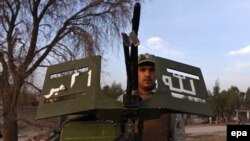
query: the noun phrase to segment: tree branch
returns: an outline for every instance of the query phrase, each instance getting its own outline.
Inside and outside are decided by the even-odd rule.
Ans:
[[[55,1],[56,0],[49,0],[47,4],[46,4],[38,17],[39,22],[42,20],[46,12],[49,8]]]
[[[36,86],[34,84],[27,81],[24,81],[25,83],[31,86],[37,90],[38,92],[42,92],[42,90]]]
[[[7,81],[9,77],[9,72],[7,63],[4,58],[4,55],[2,51],[0,51],[0,62],[2,65],[2,71],[3,69],[2,73],[1,77],[2,75],[2,79],[0,83],[1,84],[3,84],[9,81]]]
[[[66,24],[64,27],[60,29],[58,33],[49,45],[48,45],[43,48],[46,48],[46,50],[37,60],[33,65],[31,68],[30,67],[26,73],[26,76],[24,77],[26,77],[34,71],[47,56],[55,45],[65,36],[69,33],[69,31],[64,33],[63,33],[66,29]]]
[[[15,73],[16,75],[16,70],[17,68],[14,62],[14,57],[13,53],[15,41],[16,41],[13,37],[14,27],[15,29],[15,24],[20,8],[20,1],[15,1],[16,7],[16,8],[15,12],[13,8],[12,8],[10,3],[8,1],[7,4],[12,13],[11,20],[9,24],[9,28],[7,34],[8,50],[8,59],[10,71],[13,73],[13,77]]]

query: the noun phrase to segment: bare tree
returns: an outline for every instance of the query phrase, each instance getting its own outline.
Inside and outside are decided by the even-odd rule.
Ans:
[[[17,141],[17,102],[22,88],[26,82],[31,85],[28,80],[29,76],[32,75],[37,68],[47,66],[52,63],[76,59],[82,57],[89,56],[102,53],[103,49],[101,43],[105,42],[105,46],[112,45],[107,43],[114,43],[121,29],[124,29],[130,20],[132,11],[133,1],[129,0],[1,0],[0,3],[0,84],[0,93],[3,98],[4,122],[3,141]]]

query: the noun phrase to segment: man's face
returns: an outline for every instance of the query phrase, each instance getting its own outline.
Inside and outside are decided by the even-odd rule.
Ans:
[[[156,78],[156,75],[154,65],[141,65],[143,66],[138,66],[138,83],[139,89],[148,90],[152,90],[154,86]]]

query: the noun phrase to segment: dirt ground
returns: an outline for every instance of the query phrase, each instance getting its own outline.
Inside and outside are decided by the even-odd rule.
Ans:
[[[212,134],[208,135],[210,134],[200,135],[196,135],[198,136],[192,135],[191,136],[189,135],[187,136],[187,140],[185,141],[226,141],[226,135],[218,133],[219,134]]]
[[[186,133],[187,141],[226,141],[226,125],[219,125],[221,126],[213,125],[196,125],[191,127],[187,126],[185,130],[186,130]]]

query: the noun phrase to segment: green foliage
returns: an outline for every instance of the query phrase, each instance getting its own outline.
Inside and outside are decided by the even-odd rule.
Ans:
[[[113,82],[111,86],[105,85],[107,86],[104,86],[102,90],[103,94],[104,94],[113,99],[118,99],[116,98],[122,94],[124,90],[122,88],[121,84],[117,84],[116,82]]]
[[[214,94],[210,96],[210,101],[212,105],[211,104],[213,112],[217,115],[221,112],[220,104],[222,100],[221,99],[219,93],[220,95],[220,89],[219,80],[216,80],[215,85],[213,88],[213,92],[211,93]]]
[[[240,105],[240,99],[239,95],[240,97],[240,92],[238,88],[234,86],[233,86],[227,91],[226,92],[224,97],[225,101],[225,112],[230,115],[233,114],[234,110],[239,108],[240,107],[239,103]]]
[[[215,83],[215,87],[214,85],[213,90],[214,95],[216,95],[220,93],[220,83],[218,79],[217,79]]]
[[[219,82],[217,80],[213,89],[213,95],[210,96],[210,100],[212,107],[212,109],[216,116],[219,117],[219,120],[226,120],[231,117],[232,117],[235,110],[240,108],[241,101],[242,97],[241,99],[242,94],[236,86],[232,86],[227,90],[223,90],[222,92],[218,91],[220,90]]]
[[[245,107],[249,109],[250,107],[250,87],[249,87],[246,92],[244,97],[245,99]]]

